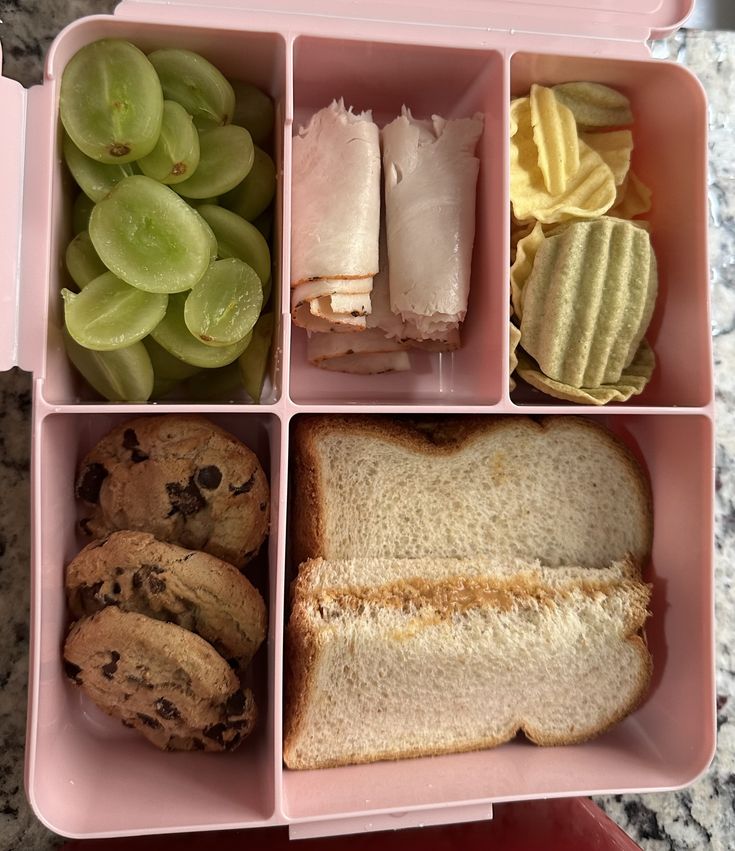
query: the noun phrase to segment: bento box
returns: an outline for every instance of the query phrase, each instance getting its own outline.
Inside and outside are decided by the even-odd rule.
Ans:
[[[0,367],[18,365],[34,374],[32,478],[32,631],[26,763],[26,791],[38,818],[60,835],[90,837],[288,825],[293,838],[488,819],[495,803],[553,797],[670,790],[692,783],[709,765],[715,749],[713,585],[714,397],[708,296],[706,99],[696,79],[681,66],[651,59],[647,40],[671,33],[691,12],[692,0],[552,2],[370,3],[274,1],[251,10],[243,0],[199,5],[125,0],[112,16],[85,17],[64,30],[50,47],[43,84],[26,91],[2,78],[0,92],[6,115],[5,202]],[[585,416],[603,424],[622,439],[649,472],[654,503],[654,551],[645,578],[654,585],[647,641],[654,660],[654,680],[646,701],[634,714],[591,743],[540,749],[518,740],[487,751],[310,771],[290,771],[282,764],[284,625],[287,618],[289,462],[293,421],[304,413],[345,412]],[[276,105],[275,328],[271,361],[260,405],[237,396],[210,403],[111,404],[95,401],[69,366],[61,339],[62,252],[70,237],[70,186],[62,162],[58,112],[60,77],[67,62],[80,47],[104,36],[128,39],[145,51],[174,45],[200,52],[233,79],[247,79],[270,93]],[[199,411],[247,443],[257,454],[271,483],[271,534],[255,571],[270,614],[267,639],[255,662],[254,687],[262,720],[253,736],[235,754],[160,753],[96,709],[64,678],[60,651],[66,627],[63,569],[83,543],[76,535],[73,487],[77,463],[102,435],[134,415]],[[380,125],[409,101],[417,115],[484,115],[470,294],[461,350],[418,354],[414,371],[383,375],[342,375],[314,369],[307,361],[304,334],[292,326],[289,301],[292,134],[317,110],[339,96],[357,109],[372,108]],[[636,117],[635,164],[654,192],[651,233],[659,264],[660,290],[649,333],[659,365],[644,393],[623,404],[598,407],[565,403],[508,382],[509,100],[535,83],[554,84],[572,80],[596,81],[615,87],[630,97]]]

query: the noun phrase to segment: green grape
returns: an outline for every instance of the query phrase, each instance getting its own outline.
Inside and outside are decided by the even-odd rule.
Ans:
[[[241,379],[237,360],[228,365],[215,369],[201,371],[196,375],[185,382],[182,389],[183,393],[187,399],[204,402],[211,401],[232,399],[242,387]]]
[[[236,99],[232,86],[216,67],[199,54],[183,49],[161,49],[150,54],[148,58],[158,74],[165,98],[179,103],[193,118],[195,126],[200,129],[206,129],[231,123]]]
[[[148,336],[143,341],[149,355],[157,379],[170,380],[177,382],[190,377],[201,371],[200,367],[191,365],[180,360],[157,343],[152,337]]]
[[[262,314],[254,328],[251,343],[238,360],[238,364],[242,381],[246,391],[254,402],[260,402],[264,380],[267,369],[274,327],[274,317],[272,313]]]
[[[233,124],[208,130],[200,131],[200,159],[196,170],[188,179],[176,184],[175,188],[178,193],[187,198],[203,198],[222,194],[234,188],[247,176],[253,164],[254,150],[250,134],[243,128]]]
[[[147,293],[130,286],[118,278],[111,272],[106,272],[87,284],[78,295],[66,289],[61,290],[65,311],[65,324],[71,336],[81,345],[94,350],[102,351],[119,349],[130,345],[140,340],[153,330],[165,315],[168,298],[166,294]]]
[[[186,363],[203,368],[214,368],[224,366],[237,359],[247,346],[250,338],[247,336],[237,343],[228,346],[216,347],[206,345],[191,334],[186,325],[184,317],[185,304],[187,297],[187,293],[179,293],[170,296],[166,315],[151,333],[154,340],[168,352]]]
[[[103,163],[92,159],[78,149],[69,136],[65,134],[63,142],[63,155],[68,168],[77,184],[90,199],[95,202],[103,199],[121,179],[134,173],[132,165],[128,163],[120,164],[113,164]]]
[[[262,305],[262,289],[260,280],[252,268],[241,260],[230,258],[213,262],[203,277],[191,291],[186,299],[184,315],[186,326],[192,334],[203,342],[213,346],[228,346],[236,343],[252,330],[258,318]]]
[[[171,189],[142,174],[122,179],[106,198],[96,204],[90,218],[89,233],[98,254],[107,267],[128,284],[148,292],[161,293],[179,292],[189,289],[202,277],[210,262],[210,238],[201,223],[199,215]]]
[[[252,222],[261,233],[266,241],[268,241],[272,235],[273,225],[273,210],[272,207],[266,210]]]
[[[153,386],[150,398],[154,400],[161,400],[170,394],[179,383],[177,380],[173,379],[160,378],[154,376]]]
[[[75,235],[83,231],[88,230],[89,220],[94,203],[84,192],[80,192],[74,202],[72,214],[72,222],[73,230]]]
[[[149,154],[137,161],[142,173],[165,184],[176,184],[190,177],[196,169],[200,158],[199,136],[191,117],[181,105],[173,101],[165,100],[163,108],[163,118],[160,136],[154,148]]]
[[[73,365],[95,391],[108,400],[115,402],[144,402],[150,397],[154,382],[154,373],[148,354],[141,341],[115,351],[94,351],[79,345],[64,327],[63,335],[66,352]]]
[[[251,222],[267,209],[274,197],[276,188],[276,172],[274,163],[270,156],[259,148],[255,146],[253,164],[251,170],[241,183],[232,190],[224,195],[221,201],[222,205]]]
[[[252,84],[238,81],[232,83],[235,94],[235,108],[233,122],[246,128],[251,134],[255,144],[262,145],[266,142],[272,133],[274,122],[274,107],[272,99],[266,94]]]
[[[213,261],[217,258],[219,250],[216,235],[204,217],[196,211],[202,226],[205,230],[208,236],[210,253],[210,260]]]
[[[184,199],[189,205],[195,209],[198,209],[201,205],[206,204],[210,204],[219,205],[219,196],[212,196],[207,198],[196,199],[192,198],[186,198]]]
[[[67,269],[74,282],[81,290],[91,281],[108,271],[97,254],[87,231],[85,230],[75,236],[67,247],[65,254],[65,261]]]
[[[272,284],[272,277],[269,277],[263,285],[263,305],[265,306],[268,302],[271,294]]]
[[[221,207],[210,205],[202,205],[197,211],[205,219],[215,233],[218,245],[218,255],[222,258],[234,257],[243,261],[253,268],[262,282],[267,282],[271,275],[271,259],[268,244],[255,226],[236,214]]]
[[[76,146],[92,159],[106,163],[127,163],[145,156],[153,149],[160,133],[163,109],[163,92],[154,67],[140,50],[125,40],[103,39],[89,44],[79,50],[66,65],[61,82],[60,101],[60,116],[64,127]]]

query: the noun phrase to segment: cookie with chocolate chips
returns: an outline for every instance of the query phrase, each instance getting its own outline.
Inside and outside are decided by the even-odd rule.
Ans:
[[[76,621],[69,633],[64,648],[64,668],[66,673],[104,712],[137,730],[162,750],[198,750],[215,751],[234,750],[254,728],[257,712],[251,691],[240,687],[239,680],[228,664],[203,638],[178,626],[135,613],[127,613],[114,606],[108,606],[92,616]]]
[[[235,567],[211,555],[159,541],[149,533],[122,530],[86,546],[67,567],[65,581],[69,610],[75,619],[93,614],[110,605],[157,619],[175,623],[202,636],[238,671],[244,671],[266,635],[266,607],[259,592]]]
[[[86,534],[100,539],[114,531],[127,529],[149,532],[160,540],[173,542],[190,549],[202,550],[241,568],[257,553],[267,534],[269,522],[269,491],[267,479],[255,454],[235,437],[201,416],[169,414],[134,419],[116,428],[99,442],[80,464],[75,493],[86,509],[79,525]]]

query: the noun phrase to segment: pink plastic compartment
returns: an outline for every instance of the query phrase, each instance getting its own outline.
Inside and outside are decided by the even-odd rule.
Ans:
[[[28,92],[25,173],[17,352],[1,353],[35,371],[33,475],[33,626],[26,785],[37,815],[59,834],[84,837],[289,824],[292,836],[321,835],[488,818],[496,802],[597,793],[672,789],[692,782],[708,765],[715,747],[712,561],[713,463],[713,396],[706,260],[706,106],[696,79],[678,66],[651,60],[644,42],[651,31],[670,29],[691,6],[688,0],[640,4],[589,0],[582,16],[569,4],[466,1],[459,12],[442,3],[374,3],[369,12],[352,5],[340,16],[326,0],[299,15],[295,0],[274,0],[270,11],[242,11],[237,0],[224,0],[214,9],[128,1],[115,15],[83,19],[65,30],[51,48],[44,85]],[[541,749],[519,741],[485,752],[311,772],[290,772],[281,765],[283,630],[285,618],[289,438],[292,419],[303,412],[340,410],[400,413],[577,414],[593,417],[618,432],[646,465],[652,481],[655,512],[654,549],[648,577],[655,587],[648,637],[656,665],[652,692],[636,713],[596,741],[574,747]],[[255,406],[236,398],[212,404],[109,405],[92,401],[71,370],[61,349],[59,288],[66,282],[59,258],[70,235],[70,185],[62,167],[56,109],[59,79],[66,62],[81,45],[106,35],[129,38],[145,49],[175,44],[202,52],[232,78],[249,79],[269,91],[277,103],[277,340],[263,405]],[[66,622],[63,594],[63,568],[82,543],[74,534],[73,478],[79,457],[111,426],[133,415],[183,411],[203,412],[254,447],[270,475],[272,532],[257,571],[270,611],[268,640],[258,656],[253,675],[263,720],[249,742],[234,755],[162,754],[99,712],[63,678],[59,655]],[[291,328],[289,312],[290,157],[292,133],[312,112],[338,96],[386,121],[406,101],[418,115],[485,113],[471,297],[462,351],[417,357],[415,372],[384,376],[344,376],[320,371],[306,364],[302,331]],[[510,396],[507,381],[509,225],[507,132],[509,99],[534,81],[552,83],[576,79],[599,80],[628,93],[636,114],[634,168],[655,191],[652,229],[661,275],[661,292],[650,332],[659,367],[647,391],[625,404],[601,409],[565,404],[521,386]]]

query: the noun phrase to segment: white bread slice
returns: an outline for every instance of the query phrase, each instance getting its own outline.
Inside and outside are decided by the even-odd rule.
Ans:
[[[472,750],[500,745],[522,731],[538,745],[576,744],[595,736],[630,713],[640,702],[650,683],[651,659],[640,632],[646,617],[651,588],[631,578],[629,564],[597,569],[520,567],[506,569],[488,562],[470,565],[423,559],[416,562],[322,563],[304,566],[309,581],[295,585],[294,603],[286,634],[289,663],[284,738],[284,761],[289,768],[305,769]],[[422,577],[343,588],[319,586],[320,581],[363,581],[367,575]]]
[[[471,557],[500,554],[549,565],[571,564],[600,567],[629,555],[639,567],[648,559],[652,536],[652,511],[649,485],[643,470],[622,442],[593,421],[566,415],[535,420],[525,417],[443,417],[442,426],[419,428],[404,419],[361,415],[304,415],[294,422],[294,497],[291,528],[294,563],[319,556],[332,560],[371,557]]]

